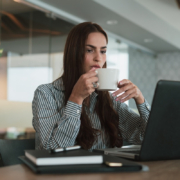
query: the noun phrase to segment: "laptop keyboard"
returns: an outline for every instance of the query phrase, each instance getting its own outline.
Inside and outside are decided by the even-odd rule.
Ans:
[[[139,154],[140,152],[140,150],[136,150],[134,151],[122,151],[120,152],[128,153]]]

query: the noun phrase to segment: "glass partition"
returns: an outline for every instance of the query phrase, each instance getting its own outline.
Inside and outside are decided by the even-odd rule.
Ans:
[[[0,31],[0,104],[0,138],[26,138],[33,137],[32,118],[32,101],[35,89],[40,85],[45,83],[49,83],[61,76],[63,69],[63,50],[67,35],[74,25],[74,24],[68,22],[61,19],[57,18],[51,14],[48,14],[11,0],[0,0],[0,18],[1,22]],[[107,64],[108,68],[120,68],[120,75],[119,80],[128,78],[128,49],[127,45],[122,43],[111,37],[109,37],[107,56]]]
[[[129,58],[128,51],[128,47],[125,43],[119,42],[121,41],[114,39],[116,38],[108,37],[107,55],[107,67],[109,68],[113,68],[118,69],[120,70],[119,79],[120,80],[124,79],[128,79],[129,73],[128,75]]]
[[[51,82],[57,78],[62,74],[62,63],[63,51],[66,38],[70,30],[75,25],[45,13],[11,0],[0,0],[0,7],[1,22],[0,31],[0,107],[0,133],[3,137],[4,131],[8,132],[6,135],[7,138],[15,138],[19,137],[23,138],[23,132],[30,134],[31,132],[29,128],[32,128],[32,111],[31,104],[34,94],[35,89],[42,84]],[[27,138],[32,136],[26,135]]]

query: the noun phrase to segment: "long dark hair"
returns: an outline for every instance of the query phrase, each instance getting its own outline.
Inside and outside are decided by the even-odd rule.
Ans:
[[[119,117],[116,111],[114,110],[112,100],[108,92],[109,91],[97,91],[98,96],[97,97],[97,102],[95,107],[95,111],[100,119],[101,125],[101,130],[94,129],[91,124],[90,120],[87,115],[83,105],[82,104],[81,123],[80,129],[76,140],[77,144],[82,146],[85,149],[90,149],[97,140],[97,136],[104,130],[105,134],[105,138],[107,138],[109,143],[109,147],[121,147],[123,142],[120,130],[119,129]],[[64,51],[63,64],[64,68],[64,72],[62,76],[63,82],[65,89],[65,104],[66,104],[71,94],[73,88],[76,83],[80,77],[83,73],[83,67],[85,55],[85,43],[87,39],[89,34],[93,32],[99,32],[103,34],[108,42],[108,38],[106,32],[97,24],[90,22],[85,22],[75,26],[70,32],[67,38]],[[106,68],[106,62],[103,67]]]

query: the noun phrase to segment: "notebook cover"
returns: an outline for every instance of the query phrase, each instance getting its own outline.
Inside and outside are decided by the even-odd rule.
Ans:
[[[81,173],[96,173],[109,172],[107,173],[114,172],[123,172],[138,171],[142,170],[142,166],[139,164],[123,159],[111,156],[103,155],[104,163],[105,161],[114,162],[119,162],[123,163],[123,166],[121,167],[110,167],[104,164],[96,164],[78,165],[65,165],[47,166],[37,166],[34,164],[24,156],[20,156],[19,159],[29,167],[33,172],[41,174],[48,174],[55,173],[62,174]]]
[[[83,149],[79,149],[79,150],[66,151],[58,153],[54,153],[52,154],[48,152],[50,151],[44,150],[25,150],[25,156],[32,161],[30,157],[27,154],[27,153],[32,156],[37,160],[45,159],[46,160],[47,158],[47,161],[42,163],[43,164],[37,164],[34,162],[32,162],[36,164],[37,165],[55,165],[53,164],[49,164],[50,159],[51,160],[56,161],[57,165],[66,165],[68,161],[71,164],[76,163],[74,164],[78,164],[77,159],[79,158],[81,162],[85,162],[83,164],[89,163],[90,165],[90,161],[92,161],[91,163],[95,164],[99,164],[102,163],[103,159],[102,155],[98,153],[93,153]],[[87,157],[90,158],[88,163],[87,161]],[[101,158],[101,163],[100,161]]]
[[[101,156],[101,154],[97,153],[93,153],[83,149],[80,149],[76,150],[66,151],[58,153],[54,153],[52,154],[48,152],[50,151],[44,150],[26,150],[24,151],[32,155],[37,158],[45,158],[48,157],[46,158],[56,157],[54,158],[59,157],[69,157],[80,156],[78,157],[83,156],[97,156],[95,155]]]

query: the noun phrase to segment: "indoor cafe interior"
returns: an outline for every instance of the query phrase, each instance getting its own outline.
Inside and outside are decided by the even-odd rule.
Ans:
[[[179,21],[180,17],[180,0],[0,0],[0,140],[14,141],[19,140],[35,139],[35,131],[32,124],[32,102],[36,88],[42,84],[51,83],[63,75],[63,52],[67,36],[71,29],[76,25],[85,21],[97,23],[105,30],[108,36],[107,53],[107,68],[115,68],[119,69],[119,80],[128,79],[136,85],[140,89],[148,103],[152,104],[154,94],[157,82],[161,80],[180,81],[180,25]],[[105,179],[180,179],[180,160],[166,160],[164,161],[152,161],[143,163],[150,168],[147,172],[92,173],[60,174],[50,174],[37,175],[30,170],[23,164],[18,163],[0,167],[0,179],[11,179],[15,177],[22,179],[91,179],[93,178],[98,180]],[[131,99],[125,103],[134,111],[138,114],[138,110],[135,101]],[[0,150],[4,145],[0,143]]]

